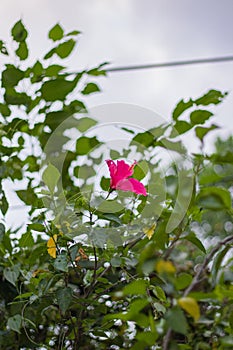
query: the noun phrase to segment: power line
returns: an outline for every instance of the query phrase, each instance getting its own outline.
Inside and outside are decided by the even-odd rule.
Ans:
[[[233,56],[225,56],[221,57],[216,57],[200,59],[196,59],[179,61],[168,62],[160,63],[156,63],[140,65],[125,66],[117,67],[110,68],[106,69],[106,72],[116,72],[125,71],[136,70],[147,69],[156,68],[171,67],[189,65],[201,64],[210,63],[226,62],[233,61]]]

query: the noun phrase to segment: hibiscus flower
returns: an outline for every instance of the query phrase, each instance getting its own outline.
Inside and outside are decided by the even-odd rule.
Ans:
[[[133,171],[134,167],[137,163],[136,160],[132,165],[128,165],[124,160],[119,160],[118,159],[117,164],[112,160],[106,160],[109,170],[111,179],[110,182],[110,186],[111,190],[116,190],[129,191],[133,192],[137,194],[146,196],[147,194],[145,186],[139,181],[138,180],[131,177],[133,175]]]

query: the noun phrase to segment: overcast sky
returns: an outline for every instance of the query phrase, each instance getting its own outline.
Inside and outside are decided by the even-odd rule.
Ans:
[[[192,59],[233,55],[233,0],[227,0],[113,0],[1,0],[0,23],[0,39],[6,40],[10,38],[10,30],[14,23],[21,18],[29,32],[29,42],[32,58],[42,57],[51,44],[47,38],[48,30],[58,22],[68,31],[75,29],[82,31],[78,45],[72,57],[68,62],[70,69],[77,70],[94,66],[108,60],[114,66],[165,62],[177,60]],[[216,108],[216,117],[215,122],[223,126],[222,135],[233,131],[232,115],[233,95],[232,91],[233,75],[233,62],[221,63],[169,68],[152,69],[139,71],[109,73],[107,78],[100,78],[99,82],[102,92],[87,98],[86,102],[90,107],[114,102],[132,104],[155,111],[166,119],[170,117],[172,111],[176,104],[181,98],[198,97],[210,89],[217,89],[231,92],[222,105]]]
[[[1,0],[0,23],[0,38],[9,37],[10,28],[21,16],[30,34],[29,41],[33,57],[41,57],[50,44],[46,37],[48,31],[57,21],[67,30],[78,29],[83,33],[79,40],[79,44],[69,64],[72,69],[79,69],[85,67],[90,67],[106,61],[112,62],[112,66],[152,63],[168,61],[229,55],[233,55],[233,23],[232,19],[233,11],[233,0],[227,0],[130,0],[19,0]],[[122,102],[131,103],[155,110],[160,114],[169,116],[176,103],[182,98],[197,97],[211,88],[232,91],[233,62],[180,67],[155,69],[138,71],[111,73],[107,79],[100,79],[100,83],[103,93],[88,98],[88,105],[93,105],[114,102]],[[230,124],[233,98],[231,93],[221,109],[221,122],[225,125]]]

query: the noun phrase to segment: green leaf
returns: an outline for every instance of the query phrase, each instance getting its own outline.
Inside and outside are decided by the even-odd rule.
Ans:
[[[78,119],[77,122],[77,129],[81,132],[85,132],[89,129],[97,124],[97,123],[98,122],[93,119],[88,117],[83,117],[85,118]]]
[[[82,31],[74,30],[66,34],[66,36],[76,36],[82,33],[80,32]]]
[[[27,232],[23,234],[19,240],[19,246],[22,247],[33,247],[35,243],[31,232]]]
[[[181,141],[171,141],[167,139],[163,138],[164,139],[160,139],[156,144],[156,145],[164,148],[168,150],[174,151],[178,153],[183,154],[185,153],[185,149]]]
[[[1,103],[0,104],[0,111],[1,115],[5,117],[10,116],[11,112],[10,108],[5,104]]]
[[[230,210],[231,208],[231,197],[229,191],[224,188],[216,187],[208,187],[201,189],[201,190],[197,198],[197,200],[200,206],[209,209],[216,210],[220,210],[225,209]]]
[[[104,248],[107,241],[108,237],[106,233],[103,229],[96,229],[92,234],[90,238],[93,245],[100,248]]]
[[[30,104],[31,100],[31,98],[25,93],[18,93],[15,89],[11,88],[7,88],[4,95],[5,101],[8,105],[24,105],[26,106]]]
[[[7,322],[7,326],[13,331],[18,332],[16,333],[21,333],[20,330],[20,329],[22,325],[22,316],[19,314],[18,314],[14,315],[15,316],[9,318]]]
[[[177,136],[182,134],[188,131],[192,128],[192,125],[189,123],[185,121],[180,120],[182,121],[177,121],[173,127],[173,129],[170,135],[170,137],[177,137]]]
[[[56,41],[62,39],[64,34],[64,31],[60,25],[61,24],[57,24],[49,31],[49,35],[48,36],[51,40]]]
[[[210,131],[211,131],[216,129],[219,128],[217,125],[213,124],[209,127],[196,127],[195,130],[196,135],[202,142],[204,138]]]
[[[15,65],[8,64],[7,63],[6,68],[2,73],[2,86],[6,88],[12,87],[16,86],[21,79],[23,79],[24,75],[24,72],[14,66]]]
[[[155,295],[160,301],[165,302],[166,300],[166,296],[163,290],[160,286],[154,286],[152,290],[153,290],[153,292]]]
[[[124,295],[145,295],[147,294],[146,291],[148,285],[147,281],[146,281],[142,279],[138,279],[134,281],[125,286],[123,290]]]
[[[216,104],[214,105],[221,103],[224,97],[227,96],[228,93],[226,92],[223,93],[217,90],[209,90],[206,94],[194,101],[198,105],[206,105],[204,106],[211,104]]]
[[[231,248],[230,244],[229,246],[226,246],[223,250],[218,253],[214,261],[214,263],[212,267],[212,276],[211,276],[213,281],[215,282],[223,260],[226,256],[226,255]]]
[[[59,78],[47,81],[42,85],[41,90],[41,94],[45,101],[55,101],[59,100],[63,101],[69,93],[73,91],[77,84],[79,80],[79,77],[76,77],[73,81],[69,81],[59,77]]]
[[[205,110],[195,110],[190,114],[190,118],[192,125],[203,124],[212,116],[213,116],[213,113],[209,111]]]
[[[67,288],[61,288],[56,291],[56,295],[59,307],[63,315],[64,315],[67,310],[69,307],[71,303],[72,299],[72,289],[69,287],[65,287]]]
[[[137,163],[134,169],[133,177],[140,181],[141,180],[145,177],[148,172],[148,166],[146,161],[141,161]]]
[[[190,242],[192,243],[199,249],[204,253],[206,253],[206,250],[201,241],[197,238],[195,233],[193,232],[190,233],[186,236],[183,238],[186,239]]]
[[[108,191],[110,187],[110,179],[108,178],[102,177],[100,183],[101,188],[105,191]]]
[[[45,229],[44,225],[43,225],[39,223],[33,223],[28,225],[28,229],[33,230],[40,232],[44,232],[45,230]]]
[[[43,173],[42,178],[45,184],[49,189],[49,190],[53,195],[55,187],[57,184],[60,177],[60,174],[56,167],[50,163],[49,164],[46,169],[45,169]]]
[[[177,120],[182,113],[186,110],[192,107],[194,103],[192,99],[188,100],[190,101],[184,102],[184,100],[181,100],[177,105],[174,110],[172,115],[173,119],[173,120]]]
[[[68,263],[67,256],[65,254],[61,254],[59,255],[58,255],[56,259],[54,261],[54,268],[57,270],[64,272],[68,272]]]
[[[19,266],[17,265],[15,265],[11,267],[6,267],[3,272],[4,278],[13,285],[16,286],[16,283],[18,279],[20,272]]]
[[[120,212],[125,209],[124,208],[120,203],[115,200],[106,200],[108,201],[104,201],[98,206],[97,210],[105,214],[108,213],[116,213]]]
[[[57,76],[61,71],[65,69],[65,67],[60,65],[54,64],[55,65],[51,65],[47,67],[45,71],[45,75],[48,77],[57,77]]]
[[[36,205],[38,201],[38,199],[33,189],[29,187],[28,189],[24,190],[20,190],[16,191],[16,192],[18,196],[25,204],[30,206],[32,205]]]
[[[177,290],[182,290],[186,288],[191,284],[192,280],[192,276],[190,274],[186,273],[181,273],[176,277],[175,281],[175,285]]]
[[[169,327],[174,331],[182,334],[186,335],[188,331],[188,326],[186,318],[183,312],[180,308],[176,307],[172,307],[174,308],[169,309],[165,315],[165,318]]]
[[[74,176],[77,178],[81,178],[86,180],[91,177],[95,176],[95,171],[92,166],[88,166],[84,164],[85,165],[80,166],[76,166],[74,169]]]
[[[89,138],[85,136],[83,136],[79,138],[76,143],[76,153],[79,155],[85,155],[92,151],[96,148],[96,146],[100,144],[96,137]]]
[[[138,144],[137,143],[146,147],[149,147],[153,145],[154,143],[154,139],[155,139],[153,135],[150,131],[145,131],[147,132],[139,133],[132,139],[131,144],[136,145],[134,144]]]
[[[28,34],[27,31],[24,26],[21,20],[19,20],[13,27],[11,33],[14,40],[18,42],[22,42],[26,40]]]
[[[28,58],[28,48],[26,42],[20,42],[18,48],[15,52],[16,54],[20,59],[20,60],[24,60]]]
[[[88,83],[85,87],[81,92],[83,95],[87,95],[92,93],[99,92],[100,90],[100,89],[97,84],[93,83]]]
[[[72,39],[71,39],[67,41],[58,45],[55,51],[58,56],[62,59],[68,57],[74,48],[76,43],[77,42]]]
[[[143,332],[137,333],[136,338],[137,339],[142,342],[146,345],[153,346],[156,342],[157,337],[158,339],[158,334],[156,332],[144,331]],[[140,350],[142,349],[141,344],[139,348]],[[136,349],[137,348],[132,348],[132,350]],[[146,346],[145,348],[147,348]]]

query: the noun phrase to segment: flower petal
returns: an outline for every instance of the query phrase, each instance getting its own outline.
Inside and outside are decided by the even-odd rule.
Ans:
[[[118,190],[129,191],[133,192],[137,194],[146,196],[147,194],[145,186],[142,183],[135,179],[131,178],[129,179],[125,179],[118,182],[116,188]]]
[[[136,163],[135,161],[132,165],[128,165],[124,160],[118,160],[117,163],[117,176],[122,179],[128,178],[128,177],[132,176],[133,172],[133,169]]]

